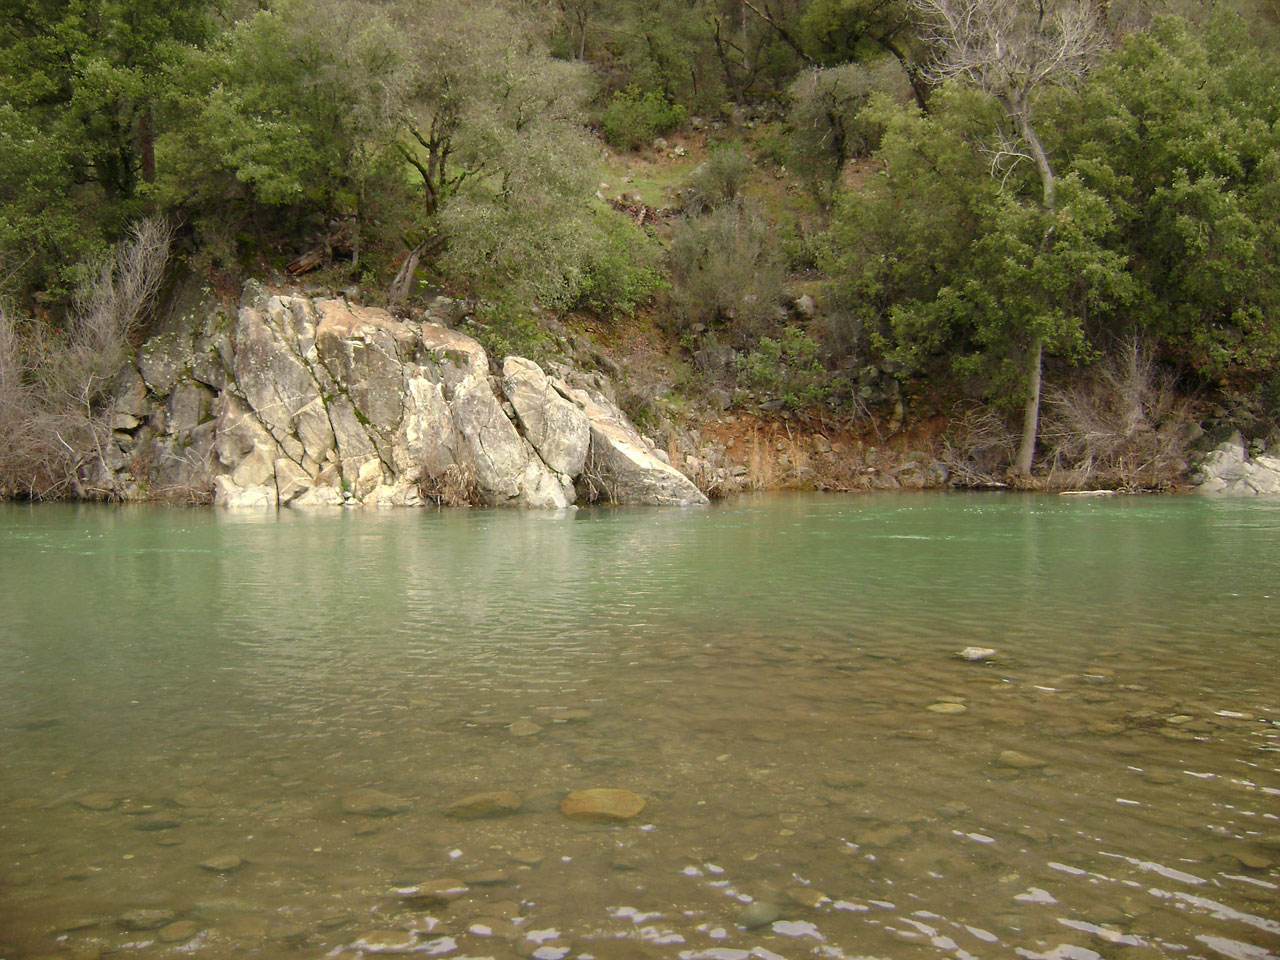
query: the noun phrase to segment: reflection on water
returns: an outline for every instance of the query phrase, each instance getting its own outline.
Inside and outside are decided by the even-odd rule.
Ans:
[[[1277,958],[1280,950],[1280,504],[1153,499],[1077,502],[1059,498],[886,496],[871,498],[776,497],[700,511],[594,510],[563,516],[495,512],[273,513],[7,506],[0,516],[0,957],[336,957],[413,954],[451,958],[975,958]],[[646,797],[644,813],[623,825],[571,822],[558,809],[567,790],[619,787]],[[515,791],[520,809],[475,820],[448,815],[449,804],[482,791]],[[966,662],[953,654],[966,645],[997,648],[993,662]]]

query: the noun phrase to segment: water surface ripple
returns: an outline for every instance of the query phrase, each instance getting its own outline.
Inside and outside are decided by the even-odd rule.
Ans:
[[[685,960],[939,958],[1277,960],[1280,946],[1280,502],[888,495],[859,498],[773,496],[702,510],[591,509],[563,515],[490,511],[274,512],[0,505],[0,958],[221,957],[670,958]],[[616,786],[645,796],[646,811],[622,826],[571,822],[558,809],[567,790]],[[521,809],[497,818],[457,819],[446,808],[469,793],[515,790]],[[966,645],[997,649],[991,663],[956,659]]]

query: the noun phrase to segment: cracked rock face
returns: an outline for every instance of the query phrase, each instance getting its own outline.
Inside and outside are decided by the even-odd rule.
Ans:
[[[260,294],[242,305],[234,324],[209,322],[190,340],[150,345],[142,352],[141,369],[120,377],[115,444],[101,466],[107,479],[124,498],[146,496],[149,481],[208,495],[224,506],[417,505],[445,477],[467,477],[470,499],[483,504],[562,509],[582,501],[682,505],[707,502],[689,479],[657,458],[622,412],[599,391],[572,388],[525,358],[506,357],[500,378],[490,376],[490,360],[477,342],[456,331],[429,323],[399,320],[384,311],[349,305],[346,301]]]

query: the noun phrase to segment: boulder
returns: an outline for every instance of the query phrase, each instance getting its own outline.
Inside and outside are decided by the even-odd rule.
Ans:
[[[1280,494],[1280,456],[1259,455],[1250,459],[1243,439],[1237,430],[1231,437],[1219,444],[1205,456],[1191,480],[1199,494],[1228,497],[1268,496]]]
[[[271,294],[250,283],[234,321],[221,311],[194,334],[168,333],[142,348],[137,366],[119,378],[112,414],[116,441],[104,456],[105,477],[124,495],[144,495],[145,487],[129,474],[129,462],[151,463],[150,481],[205,492],[223,506],[414,505],[448,478],[462,491],[457,499],[496,505],[564,509],[579,495],[623,503],[685,504],[706,502],[693,484],[655,456],[613,401],[609,382],[558,366],[555,381],[536,363],[520,357],[505,358],[500,385],[481,344],[459,332],[431,322],[418,323],[340,300]]]
[[[687,477],[655,456],[622,412],[601,394],[589,389],[571,387],[562,380],[553,380],[556,390],[585,414],[590,424],[590,443],[584,478],[592,499],[623,503],[665,506],[684,506],[708,503],[707,499]]]

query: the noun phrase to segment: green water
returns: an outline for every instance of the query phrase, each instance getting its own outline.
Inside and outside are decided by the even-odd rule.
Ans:
[[[789,958],[1274,958],[1280,955],[1280,502],[887,495],[866,498],[770,497],[702,510],[584,510],[568,515],[486,511],[286,513],[0,505],[0,958],[425,956],[722,960]],[[644,812],[620,825],[571,822],[558,807],[567,790],[625,788],[646,798]],[[469,793],[516,791],[520,810],[493,819],[455,819],[446,808]],[[964,662],[953,655],[967,645],[997,649],[992,662]],[[369,790],[379,791],[387,816],[352,812]],[[402,892],[444,882],[439,897]]]

